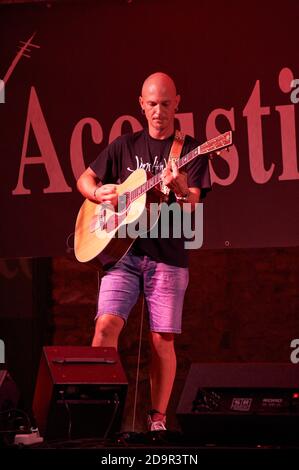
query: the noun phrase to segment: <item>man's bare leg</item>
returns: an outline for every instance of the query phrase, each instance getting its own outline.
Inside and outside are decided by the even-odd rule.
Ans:
[[[97,347],[113,347],[118,348],[118,341],[119,335],[124,325],[124,320],[120,317],[116,315],[107,313],[99,317],[96,322],[95,331],[92,343],[92,346]]]
[[[152,356],[150,368],[151,396],[152,404],[152,408],[165,415],[167,408],[172,390],[176,372],[176,357],[174,345],[174,334],[170,333],[161,333],[151,332],[151,342]]]

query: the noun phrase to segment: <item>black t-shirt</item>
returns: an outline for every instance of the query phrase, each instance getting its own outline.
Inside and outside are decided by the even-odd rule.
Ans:
[[[119,137],[106,147],[90,165],[90,167],[97,175],[100,180],[103,184],[112,183],[119,184],[126,180],[131,173],[137,169],[142,168],[154,174],[159,173],[166,165],[173,140],[173,136],[163,140],[152,138],[146,129],[132,134],[126,134]],[[133,245],[132,251],[137,254],[141,254],[150,256],[157,261],[176,266],[187,267],[188,263],[187,251],[184,247],[184,237],[180,238],[173,238],[171,228],[169,238],[137,238]],[[201,188],[201,200],[211,188],[208,161],[206,156],[201,157],[196,158],[185,166],[183,170],[187,172],[188,187],[194,187]],[[197,141],[190,136],[186,136],[181,156],[186,154],[199,145]],[[174,202],[176,197],[170,193],[169,203]]]

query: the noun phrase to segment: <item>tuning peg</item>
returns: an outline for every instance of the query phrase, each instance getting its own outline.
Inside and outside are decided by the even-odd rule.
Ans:
[[[216,155],[218,155],[218,157],[221,153],[221,151],[216,151]]]

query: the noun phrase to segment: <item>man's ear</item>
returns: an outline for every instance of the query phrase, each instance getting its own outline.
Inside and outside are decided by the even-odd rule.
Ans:
[[[176,108],[178,108],[181,98],[181,96],[180,95],[176,95]]]
[[[142,109],[143,110],[144,110],[144,106],[143,108],[144,102],[142,96],[139,96],[139,102]]]

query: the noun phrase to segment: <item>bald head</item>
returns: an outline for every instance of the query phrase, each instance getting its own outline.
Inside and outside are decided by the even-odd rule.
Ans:
[[[174,82],[170,76],[161,72],[157,72],[147,77],[143,84],[141,94],[139,100],[141,107],[144,112],[148,122],[149,130],[150,135],[155,138],[162,139],[166,138],[173,134],[174,130],[174,122],[175,112],[177,111],[180,98],[176,91],[176,87]]]
[[[168,75],[162,72],[156,72],[147,77],[143,84],[141,94],[143,96],[150,90],[154,88],[166,91],[170,94],[175,97],[177,93],[175,84],[172,78]]]

